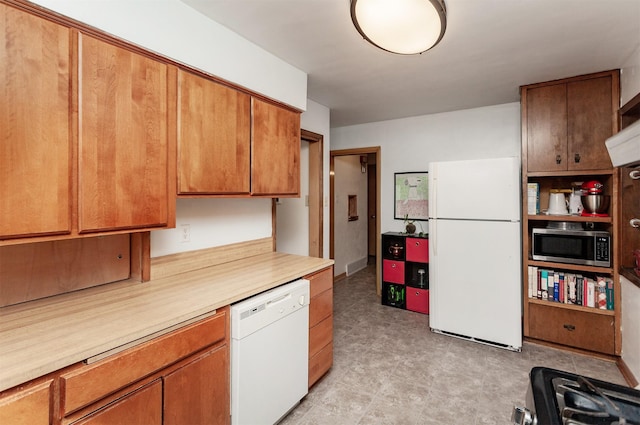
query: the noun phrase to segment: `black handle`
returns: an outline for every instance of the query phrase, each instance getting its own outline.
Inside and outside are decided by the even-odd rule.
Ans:
[[[573,331],[575,330],[575,326],[570,324],[564,324],[563,327],[569,331]]]
[[[575,163],[579,163],[581,158],[579,153],[575,153],[574,157],[574,161]]]
[[[556,164],[559,164],[557,165],[561,164],[561,155],[556,155]]]

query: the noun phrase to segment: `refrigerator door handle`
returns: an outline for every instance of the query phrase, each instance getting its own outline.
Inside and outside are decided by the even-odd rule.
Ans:
[[[437,256],[437,245],[437,220],[432,220],[429,226],[429,238],[431,255],[433,256]]]

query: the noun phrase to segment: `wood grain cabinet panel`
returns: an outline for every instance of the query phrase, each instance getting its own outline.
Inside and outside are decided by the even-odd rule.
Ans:
[[[544,172],[575,171],[612,169],[612,165],[603,142],[615,132],[617,104],[619,97],[619,75],[617,70],[546,83],[541,83],[522,87],[523,121],[523,145],[526,141],[527,163],[527,172]]]
[[[80,369],[62,375],[61,379],[64,396],[62,410],[65,415],[88,405],[149,375],[170,365],[183,358],[187,357],[193,353],[225,338],[227,327],[226,313],[222,313],[140,345]]]
[[[159,379],[123,397],[86,417],[72,423],[74,425],[111,425],[116,424],[139,425],[162,425],[162,383]]]
[[[25,425],[48,425],[50,421],[51,380],[22,389],[9,390],[0,396],[0,424]]]
[[[256,98],[252,98],[252,106],[251,189],[252,195],[300,196],[300,114]]]
[[[170,115],[175,113],[175,104],[171,111],[168,106],[175,103],[176,80],[175,69],[163,63],[86,35],[79,34],[79,175],[78,179],[79,231],[85,232],[174,226],[175,216],[175,199],[169,199],[169,193],[175,190],[175,180],[170,187],[170,167],[175,167],[175,153],[171,157],[171,149],[175,149],[175,131],[170,132]]]
[[[309,388],[315,384],[331,367],[333,362],[333,266],[304,277],[310,281],[309,331],[309,369],[308,384]]]
[[[0,3],[0,80],[3,87],[0,99],[0,183],[0,239],[39,235],[68,234],[71,230],[71,184],[72,180],[71,157],[72,153],[71,128],[71,42],[70,29]]]
[[[580,311],[564,309],[553,306],[548,306],[537,304],[529,305],[530,317],[529,321],[530,331],[529,336],[533,338],[612,355],[614,354],[614,329],[615,320],[612,315],[598,314]]]
[[[230,417],[229,382],[229,351],[226,345],[208,352],[204,355],[197,358],[192,362],[164,377],[164,425],[179,425],[183,424],[196,425],[217,425],[229,423]]]
[[[179,83],[178,96],[179,109],[178,126],[179,130],[178,143],[178,194],[248,194],[250,190],[250,144],[251,100],[249,95],[215,82],[181,70],[178,74]]]

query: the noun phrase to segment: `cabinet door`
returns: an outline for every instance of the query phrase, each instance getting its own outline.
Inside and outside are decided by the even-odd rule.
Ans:
[[[4,88],[0,99],[0,183],[0,238],[45,234],[63,234],[71,232],[71,158],[70,115],[70,29],[0,4],[0,79]]]
[[[613,134],[612,86],[612,76],[603,77],[567,83],[567,97],[568,119],[567,129],[568,139],[568,169],[573,170],[612,169],[612,164],[605,145],[605,140]]]
[[[168,201],[169,183],[169,138],[168,125],[169,67],[165,64],[82,34],[79,37],[79,92],[79,209],[78,216],[80,233],[107,230],[165,227],[170,223],[170,206],[176,203]],[[173,93],[175,97],[175,74]]]
[[[207,425],[228,424],[230,420],[229,381],[229,350],[226,344],[209,352],[163,378],[165,383],[164,396],[164,425],[178,425],[182,424],[197,425]]]
[[[248,194],[250,190],[250,99],[249,95],[186,72],[179,71],[179,103],[178,176],[178,194],[223,194],[227,193]]]
[[[527,162],[528,172],[537,171],[558,171],[567,170],[567,104],[566,99],[567,95],[566,84],[558,84],[548,86],[526,89],[526,106]]]
[[[252,137],[251,160],[251,191],[253,195],[265,195],[298,196],[300,191],[300,114],[257,99],[252,97]]]
[[[45,425],[49,424],[50,411],[51,381],[48,381],[26,389],[13,393],[8,393],[0,398],[0,424],[25,425]]]
[[[123,397],[90,415],[72,424],[76,425],[111,425],[116,424],[139,425],[162,425],[162,383],[159,379],[150,384]]]

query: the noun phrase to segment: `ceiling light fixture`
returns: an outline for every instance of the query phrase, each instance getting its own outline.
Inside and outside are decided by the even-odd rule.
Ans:
[[[406,55],[419,54],[432,48],[442,39],[446,28],[446,12],[444,0],[351,0],[351,18],[358,32],[369,42],[379,48],[394,53]]]

